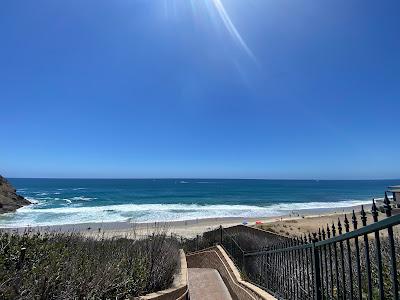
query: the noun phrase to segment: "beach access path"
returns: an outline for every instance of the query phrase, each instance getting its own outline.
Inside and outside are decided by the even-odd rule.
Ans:
[[[202,300],[206,299],[211,300],[232,300],[232,298],[218,271],[214,269],[202,268],[189,268],[188,272],[190,300]]]

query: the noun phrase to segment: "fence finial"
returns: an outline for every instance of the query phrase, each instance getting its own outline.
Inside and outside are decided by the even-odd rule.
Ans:
[[[358,226],[357,220],[354,209],[353,209],[352,213],[352,217],[353,229],[356,230],[357,228],[357,224]]]
[[[347,217],[347,214],[345,214],[344,223],[346,233],[347,231],[348,233],[350,229],[349,222],[349,221]]]
[[[330,231],[329,224],[327,224],[327,231],[326,229],[328,240],[331,236]]]
[[[339,218],[338,219],[338,234],[341,235],[342,233],[342,225]]]
[[[373,217],[374,222],[378,222],[378,213],[379,215],[378,211],[375,201],[375,199],[373,199],[372,210],[371,208],[371,213]]]
[[[364,209],[364,207],[362,204],[361,209],[361,213],[360,211],[362,224],[364,226],[368,225],[367,224],[367,218],[366,213]]]
[[[314,243],[318,241],[317,237],[317,233],[315,232],[312,233],[313,237],[313,240],[312,240]]]
[[[384,209],[387,217],[390,217],[391,215],[392,207],[391,209],[390,201],[387,195],[387,193],[385,190],[385,196],[383,204],[384,202]]]
[[[319,227],[318,234],[318,238],[320,242],[322,239],[321,229]]]
[[[336,224],[332,223],[332,232],[333,236],[336,236],[336,230],[335,225]]]

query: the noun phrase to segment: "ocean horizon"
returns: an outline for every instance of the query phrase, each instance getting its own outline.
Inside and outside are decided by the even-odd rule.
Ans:
[[[33,203],[14,212],[0,216],[0,227],[43,226],[88,223],[122,222],[127,221],[140,223],[151,222],[178,221],[211,218],[237,217],[244,218],[272,217],[287,214],[293,211],[312,209],[343,208],[370,203],[373,198],[381,198],[388,186],[399,184],[400,180],[284,180],[262,179],[97,179],[47,179],[10,178],[9,180],[21,195],[25,197]]]

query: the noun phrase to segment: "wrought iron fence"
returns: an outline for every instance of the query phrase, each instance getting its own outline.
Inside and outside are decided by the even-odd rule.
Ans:
[[[379,210],[374,200],[370,215],[362,208],[358,215],[353,211],[350,221],[346,215],[343,220],[338,219],[336,223],[330,224],[306,236],[291,238],[277,239],[264,245],[258,251],[249,251],[245,250],[246,241],[240,241],[240,236],[223,228],[206,233],[201,238],[197,237],[197,250],[199,245],[208,246],[217,243],[221,244],[248,280],[281,299],[399,299],[399,292],[398,285],[400,274],[397,269],[397,262],[400,258],[400,231],[396,226],[400,224],[400,214],[392,214],[392,207],[389,199],[385,193],[382,209],[386,216],[384,220],[378,221]]]
[[[342,223],[339,218],[338,223],[329,225],[308,236],[296,238],[264,250],[244,254],[245,264],[245,272],[250,280],[280,298],[291,299],[399,299],[397,261],[399,257],[399,238],[398,231],[394,232],[394,227],[400,223],[400,215],[392,216],[392,209],[389,199],[385,194],[383,209],[388,218],[378,221],[378,208],[373,200],[371,215],[373,223],[367,226],[367,214],[362,206],[360,214],[361,228],[358,228],[359,221],[354,211],[351,218],[352,227],[353,231],[350,231],[350,222],[346,215]]]

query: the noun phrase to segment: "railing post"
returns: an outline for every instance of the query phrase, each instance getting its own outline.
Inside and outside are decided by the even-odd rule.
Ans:
[[[375,238],[376,256],[378,273],[379,293],[379,299],[381,300],[385,299],[384,292],[383,270],[382,267],[382,260],[381,245],[380,241],[379,230],[375,230],[374,233]],[[373,198],[373,201],[371,213],[373,217],[373,220],[375,223],[378,222],[378,210],[376,206],[375,200]]]
[[[223,229],[221,224],[220,226],[220,245],[222,245],[223,239]]]
[[[396,263],[396,259],[395,246],[393,228],[391,225],[389,228],[388,226],[388,234],[390,249],[390,255],[392,281],[392,287],[393,299],[397,300],[399,299],[398,290],[397,268]],[[389,199],[386,192],[385,191],[384,206],[385,211],[387,218],[391,217],[392,213],[391,212],[392,210]]]
[[[313,233],[314,237],[312,244],[313,264],[314,271],[313,273],[314,279],[313,277],[314,285],[314,299],[317,300],[322,300],[321,285],[321,281],[320,262],[319,251],[317,247],[315,245],[316,240],[317,242],[316,233]]]
[[[242,251],[242,265],[241,270],[244,275],[245,273],[245,253],[246,252]]]

